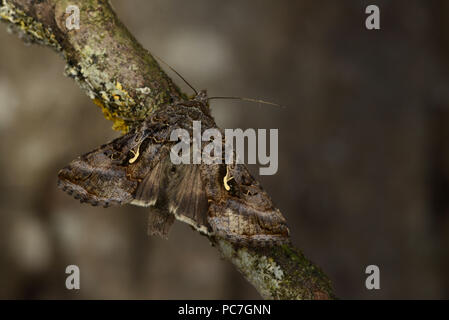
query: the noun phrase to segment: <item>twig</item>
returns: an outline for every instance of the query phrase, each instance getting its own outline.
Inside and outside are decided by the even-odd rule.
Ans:
[[[175,100],[187,98],[166,74],[148,51],[143,48],[119,20],[107,0],[46,0],[40,1],[18,0],[0,0],[0,20],[7,22],[10,28],[27,41],[41,44],[51,47],[61,54],[66,61],[66,75],[75,79],[80,86],[95,103],[101,107],[106,118],[114,122],[113,128],[125,132],[133,121],[144,119],[155,110],[171,103]],[[254,285],[263,298],[270,299],[334,299],[330,282],[321,270],[306,259],[300,251],[289,245],[268,248],[240,247],[223,240],[214,243],[225,259],[231,261],[250,283]],[[68,30],[65,23],[68,16],[65,9],[70,5],[77,5],[81,13],[79,30]]]

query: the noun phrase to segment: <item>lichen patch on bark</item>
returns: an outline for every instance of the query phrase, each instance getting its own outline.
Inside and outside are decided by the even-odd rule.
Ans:
[[[51,29],[52,28],[45,27],[42,23],[27,15],[21,10],[8,1],[4,0],[1,4],[0,9],[0,18],[9,22],[10,22],[9,31],[13,33],[17,33],[26,43],[36,43],[48,46],[53,48],[57,51],[61,51],[62,48],[57,41],[55,36]]]

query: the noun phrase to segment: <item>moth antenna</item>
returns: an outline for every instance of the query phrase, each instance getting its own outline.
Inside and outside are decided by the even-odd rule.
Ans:
[[[151,53],[153,56],[165,65],[181,79],[194,91],[195,95],[198,95],[198,92],[185,78],[172,67],[166,62],[163,59],[156,55],[152,53]]]
[[[238,100],[252,102],[256,103],[260,103],[268,105],[276,106],[277,107],[286,108],[285,106],[275,103],[262,100],[258,99],[247,98],[241,97],[235,97],[229,96],[231,97],[223,96],[221,97],[209,97],[208,100],[216,99],[233,100]]]

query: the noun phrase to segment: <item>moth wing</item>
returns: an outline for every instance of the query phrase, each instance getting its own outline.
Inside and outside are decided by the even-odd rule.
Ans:
[[[212,200],[209,205],[208,222],[215,236],[226,239],[232,242],[253,244],[261,246],[277,243],[284,243],[289,241],[289,232],[285,219],[279,210],[275,208],[270,198],[260,185],[251,175],[245,165],[206,165],[202,167],[202,174],[205,184],[206,196]]]
[[[167,173],[169,165],[169,158],[167,155],[166,157],[158,161],[139,184],[136,190],[134,198],[131,202],[131,204],[142,206],[151,206],[148,218],[148,227],[147,231],[148,235],[157,235],[166,239],[171,227],[174,223],[175,217],[168,209],[167,180]]]
[[[208,203],[201,177],[199,165],[171,165],[168,174],[168,183],[167,194],[169,210],[175,215],[178,220],[188,223],[203,233],[207,233],[207,221]]]
[[[110,205],[117,205],[130,202],[133,198],[133,193],[138,183],[127,178],[126,174],[126,170],[111,159],[111,155],[118,155],[113,151],[115,146],[111,143],[77,158],[64,168],[58,174],[58,186],[70,195],[74,195],[74,197],[82,202],[87,202],[93,205],[102,205],[106,207]]]
[[[149,214],[148,221],[148,235],[157,235],[163,238],[167,239],[169,231],[175,219],[175,216],[167,210],[156,207],[152,207]]]
[[[134,202],[138,190],[139,200],[148,205],[156,201],[159,190],[157,180],[162,179],[158,161],[165,151],[162,144],[150,144],[150,139],[145,140],[139,147],[140,151],[136,159],[136,133],[123,136],[88,153],[77,158],[59,172],[58,177],[58,186],[62,189],[82,202],[87,202],[93,205],[101,205],[105,206],[126,204]]]
[[[134,198],[131,202],[131,204],[142,206],[155,206],[162,190],[166,172],[166,161],[158,161],[155,165],[138,185],[135,194]]]

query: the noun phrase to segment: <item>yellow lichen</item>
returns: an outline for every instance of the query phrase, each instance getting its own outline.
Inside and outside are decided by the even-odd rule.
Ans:
[[[38,22],[31,17],[26,15],[23,11],[17,8],[12,4],[8,2],[4,1],[0,7],[0,18],[8,21],[14,25],[19,31],[28,36],[28,39],[43,44],[48,45],[56,49],[56,50],[61,51],[61,47],[57,41],[51,29],[44,26],[42,23]]]
[[[120,131],[124,134],[128,132],[129,131],[129,127],[125,121],[122,119],[117,117],[113,119],[114,123],[112,127],[113,130]]]
[[[98,107],[100,107],[104,116],[107,120],[113,121],[113,125],[112,128],[117,131],[121,131],[123,133],[127,133],[129,130],[129,128],[125,121],[119,117],[118,117],[117,113],[112,113],[106,108],[104,104],[100,99],[94,98],[93,101]]]

